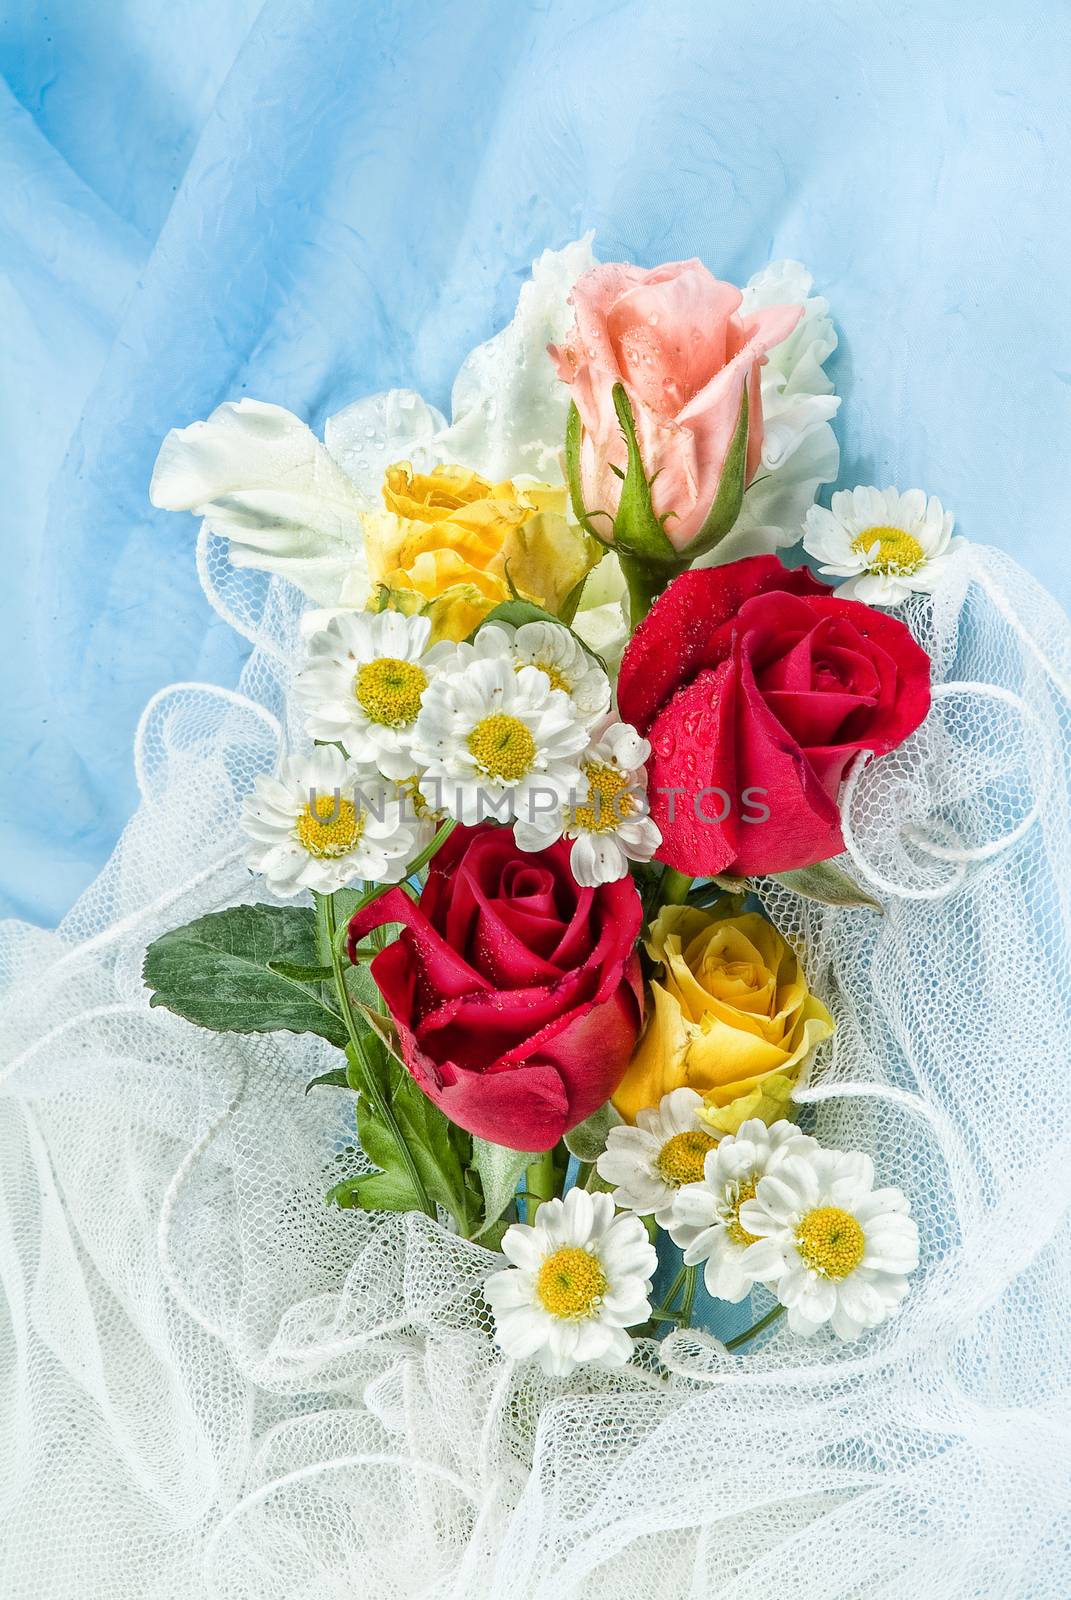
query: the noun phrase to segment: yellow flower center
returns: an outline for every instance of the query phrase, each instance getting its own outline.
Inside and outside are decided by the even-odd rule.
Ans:
[[[343,856],[353,849],[360,840],[364,826],[364,813],[359,814],[351,801],[338,799],[332,794],[315,796],[315,812],[308,803],[296,822],[298,837],[308,853],[318,858],[334,858]]]
[[[419,665],[403,659],[384,657],[363,665],[355,676],[354,695],[371,721],[391,727],[403,726],[413,721],[419,712],[422,694],[428,683],[427,675]]]
[[[577,1320],[591,1316],[608,1288],[606,1276],[599,1262],[591,1252],[581,1247],[562,1247],[546,1258],[540,1268],[536,1283],[536,1292],[545,1309],[554,1316],[566,1320]]]
[[[420,820],[433,815],[432,809],[420,790],[420,774],[414,774],[406,778],[397,780],[399,789],[411,805],[414,816]]]
[[[530,730],[519,718],[503,713],[495,713],[481,720],[473,729],[468,738],[468,748],[482,772],[490,777],[511,781],[519,780],[529,772],[536,755],[536,744]]]
[[[583,831],[597,833],[614,831],[636,808],[635,799],[628,793],[629,777],[614,766],[600,763],[586,763],[584,769],[589,785],[589,798],[587,804],[576,808],[574,815],[575,826]]]
[[[796,1245],[805,1264],[813,1270],[832,1280],[843,1280],[861,1264],[865,1251],[865,1235],[857,1219],[843,1209],[829,1206],[816,1209],[803,1218],[797,1230]]]
[[[871,572],[883,575],[911,576],[925,563],[925,552],[917,539],[905,530],[887,525],[876,525],[867,528],[852,540],[851,549],[867,559],[867,569]],[[875,544],[879,546],[874,556],[869,555]]]
[[[536,661],[532,662],[519,662],[516,667],[516,671],[520,672],[524,666],[529,665],[533,666],[544,674],[549,681],[552,689],[563,691],[569,695],[572,690],[572,685],[560,671],[551,663],[544,661]]]
[[[746,1231],[740,1221],[739,1212],[743,1203],[756,1197],[756,1180],[750,1179],[737,1184],[729,1210],[727,1224],[727,1230],[732,1241],[743,1249],[756,1242],[758,1237]]]
[[[662,1147],[657,1159],[658,1170],[667,1183],[677,1186],[701,1181],[703,1177],[705,1155],[716,1146],[716,1140],[699,1130],[689,1130],[674,1135]]]

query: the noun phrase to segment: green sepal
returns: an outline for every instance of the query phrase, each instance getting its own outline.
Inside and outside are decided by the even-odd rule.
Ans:
[[[732,529],[737,520],[742,506],[746,484],[749,419],[749,402],[748,387],[745,383],[737,424],[723,466],[716,497],[701,529],[687,547],[688,558],[692,559],[707,553],[718,545]]]
[[[588,512],[584,505],[580,464],[580,453],[583,435],[583,425],[575,402],[571,402],[567,418],[565,459],[567,482],[574,514],[582,527],[594,539],[604,546],[612,546],[612,537],[600,534],[590,520],[593,515],[605,517],[612,528],[613,520],[608,512]]]
[[[626,442],[628,462],[614,524],[614,543],[619,552],[625,552],[647,567],[681,566],[681,553],[675,549],[653,508],[651,486],[645,471],[637,439],[632,408],[623,385],[617,382],[612,390],[615,409]]]

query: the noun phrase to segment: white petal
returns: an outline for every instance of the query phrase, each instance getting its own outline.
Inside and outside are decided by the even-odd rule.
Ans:
[[[387,467],[405,459],[418,471],[430,469],[440,458],[432,447],[433,439],[447,424],[441,412],[427,404],[420,395],[410,390],[391,390],[362,398],[328,419],[323,430],[326,448],[357,488],[368,508],[382,509],[381,490]]]
[[[214,532],[230,539],[233,563],[283,574],[323,606],[336,604],[344,578],[363,560],[359,494],[325,448],[301,419],[281,407],[247,399],[222,405],[207,419],[170,432],[163,442],[154,469],[150,491],[153,504],[170,510],[190,510],[206,519]]]
[[[492,339],[475,349],[463,363],[454,385],[452,397],[453,423],[436,441],[442,459],[459,462],[494,480],[529,474],[544,481],[561,482],[559,461],[569,404],[569,389],[558,380],[545,347],[564,338],[573,320],[567,297],[577,279],[594,264],[590,234],[558,251],[546,251],[533,265],[531,279],[522,287],[513,321]]]

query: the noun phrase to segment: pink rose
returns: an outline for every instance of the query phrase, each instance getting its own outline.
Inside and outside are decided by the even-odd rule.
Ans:
[[[730,525],[739,509],[739,497],[758,467],[763,439],[759,376],[766,352],[789,335],[803,313],[800,305],[775,306],[740,315],[741,291],[715,278],[699,260],[689,260],[647,270],[620,263],[598,265],[578,279],[571,294],[576,324],[562,347],[549,347],[559,377],[570,386],[583,429],[578,463],[585,511],[599,537],[612,538],[607,518],[617,516],[628,452],[614,399],[614,386],[621,385],[630,404],[644,473],[650,485],[653,510],[676,552],[700,553],[740,419],[745,387],[748,395],[746,455],[729,511]]]

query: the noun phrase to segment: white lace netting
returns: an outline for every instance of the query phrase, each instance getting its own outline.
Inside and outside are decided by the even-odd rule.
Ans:
[[[237,693],[179,684],[147,707],[135,752],[143,799],[107,868],[55,934],[8,923],[0,951],[7,986],[0,1105],[0,1523],[0,1592],[6,1600],[337,1600],[341,1597],[685,1597],[884,1600],[1066,1600],[1068,1581],[1068,1240],[1071,971],[1069,780],[1071,626],[1053,602],[1005,556],[975,546],[958,557],[946,588],[908,611],[941,685],[930,722],[899,752],[853,775],[845,807],[854,873],[875,885],[887,912],[821,910],[780,889],[767,900],[840,1024],[804,1093],[825,1141],[872,1150],[882,1178],[911,1195],[925,1255],[902,1315],[856,1346],[778,1335],[737,1357],[700,1332],[641,1347],[629,1372],[554,1382],[504,1361],[490,1343],[476,1290],[493,1257],[421,1219],[325,1210],[323,1190],[355,1161],[349,1096],[304,1088],[332,1053],[310,1037],[215,1037],[149,1005],[139,975],[145,943],[181,921],[264,893],[241,866],[236,804],[282,738],[299,600],[284,583],[233,569],[206,535],[200,565],[214,604],[256,644]]]

